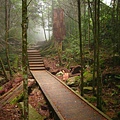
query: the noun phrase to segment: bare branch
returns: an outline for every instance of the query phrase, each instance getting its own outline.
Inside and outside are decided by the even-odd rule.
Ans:
[[[28,7],[32,1],[33,0],[30,0],[27,6]]]

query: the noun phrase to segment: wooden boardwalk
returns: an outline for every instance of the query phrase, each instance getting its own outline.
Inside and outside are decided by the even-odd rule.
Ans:
[[[35,50],[28,50],[28,54],[30,70],[35,79],[39,85],[44,94],[53,108],[57,115],[60,120],[110,120],[110,118],[109,118],[95,107],[93,106],[89,103],[82,97],[77,95],[74,91],[67,86],[60,80],[47,71],[46,71],[43,63],[40,57],[39,55],[39,57],[40,61],[37,60],[39,59],[34,56],[38,55],[39,51]]]

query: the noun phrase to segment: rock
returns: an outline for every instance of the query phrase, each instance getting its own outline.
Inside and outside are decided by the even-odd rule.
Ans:
[[[85,71],[83,75],[84,77],[84,86],[92,85],[93,75],[93,74],[88,71],[86,71],[86,73]]]
[[[91,93],[93,89],[92,87],[84,87],[83,90],[84,88],[84,93],[87,94],[87,93]]]
[[[28,87],[33,87],[31,86],[35,85],[35,80],[33,79],[28,79]]]
[[[49,71],[50,69],[51,68],[47,66],[47,67],[44,68]]]
[[[54,75],[55,75],[60,71],[57,69],[50,69],[49,72],[50,72]]]
[[[76,66],[72,66],[71,69],[71,73],[74,74],[80,73],[81,67],[80,65]]]
[[[78,76],[73,76],[75,77],[70,77],[66,82],[67,85],[71,87],[74,87],[79,86],[80,82],[80,77]]]
[[[63,73],[64,72],[60,71],[55,75],[58,76],[63,76]]]
[[[69,73],[64,73],[63,76],[63,81],[64,81],[68,80],[69,76]]]

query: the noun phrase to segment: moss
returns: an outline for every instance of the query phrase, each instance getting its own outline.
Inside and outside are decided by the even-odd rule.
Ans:
[[[79,86],[80,82],[80,77],[78,76],[74,76],[76,77],[71,77],[67,80],[66,84],[71,87],[74,87]]]
[[[86,94],[92,92],[93,88],[91,87],[84,87],[84,93]]]
[[[84,74],[85,81],[87,82],[92,80],[93,78],[93,74],[89,73],[91,72],[86,71]]]
[[[120,85],[116,85],[116,86],[120,91]]]
[[[11,104],[15,104],[21,101],[22,101],[23,97],[23,93],[13,99],[10,103]]]
[[[97,98],[94,96],[86,96],[85,99],[86,99],[91,103],[93,103],[97,101]]]
[[[84,77],[84,86],[91,86],[92,85],[93,75],[91,72],[87,71],[85,71],[83,75]]]
[[[14,62],[13,66],[16,68],[18,67],[18,56],[16,56]]]
[[[24,114],[23,109],[21,103],[19,103],[17,104],[21,112],[21,120],[24,118]]]
[[[117,114],[118,118],[120,118],[120,110]]]
[[[1,86],[0,89],[1,90],[4,88]]]
[[[29,120],[45,120],[45,116],[40,115],[29,103]],[[20,110],[21,108],[23,111],[24,105],[23,107],[23,102],[19,103],[21,104],[20,106]]]

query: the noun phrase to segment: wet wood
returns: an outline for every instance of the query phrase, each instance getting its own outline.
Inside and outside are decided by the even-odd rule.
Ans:
[[[44,70],[31,70],[32,67],[30,67],[30,70],[33,76],[39,85],[44,94],[55,111],[58,116],[60,120],[111,120],[105,114],[100,111],[95,107],[85,100],[83,97],[79,96],[70,88],[60,80],[50,73],[48,71]],[[35,51],[38,55],[37,51],[34,50],[34,53]],[[38,64],[35,65],[38,66]],[[32,54],[32,51],[31,52]]]

